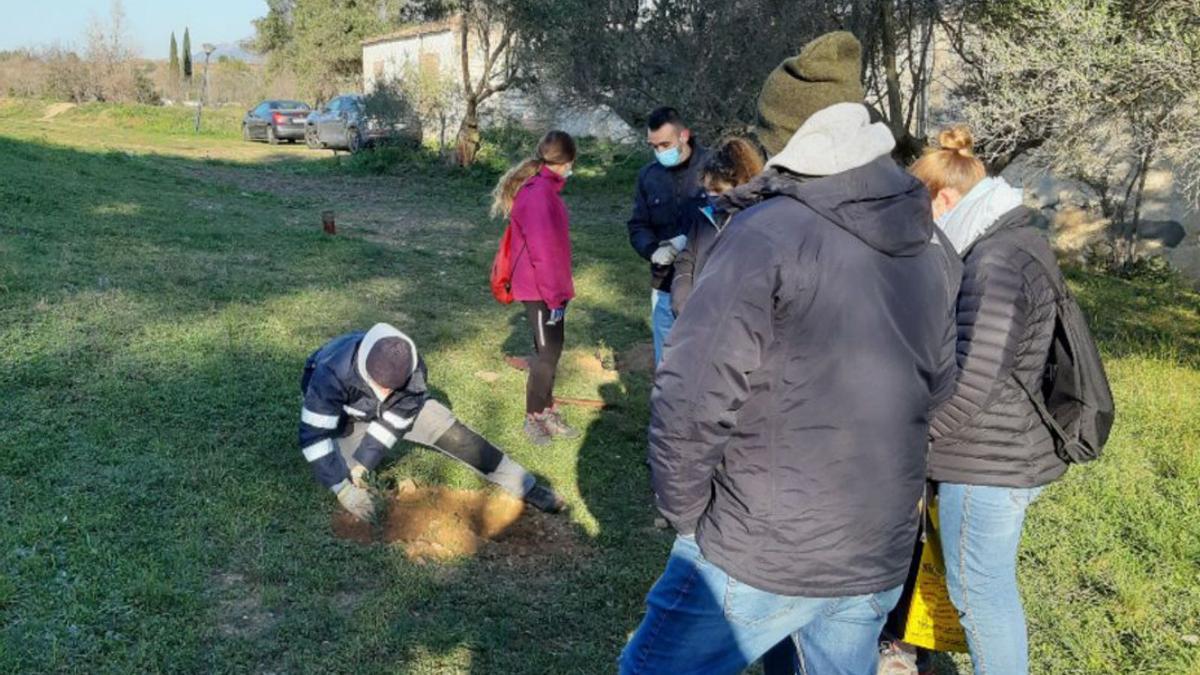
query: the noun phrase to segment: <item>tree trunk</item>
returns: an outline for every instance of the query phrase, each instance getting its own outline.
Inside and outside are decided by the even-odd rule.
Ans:
[[[456,155],[459,166],[466,167],[470,166],[475,162],[481,142],[479,126],[478,104],[473,98],[469,98],[467,102],[463,120],[458,133]]]
[[[897,62],[897,47],[893,0],[883,0],[879,3],[881,22],[881,46],[885,72],[886,92],[888,107],[888,121],[894,135],[898,140],[908,133],[903,126],[904,120],[901,86]]]
[[[1145,188],[1153,156],[1153,142],[1143,154],[1139,166],[1139,175],[1137,179],[1136,195],[1134,199],[1132,222],[1126,230],[1125,245],[1125,258],[1124,265],[1132,264],[1136,258],[1137,233],[1139,229]]]

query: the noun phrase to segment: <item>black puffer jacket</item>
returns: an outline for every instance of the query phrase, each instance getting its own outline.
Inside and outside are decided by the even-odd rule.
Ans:
[[[682,533],[695,532],[705,557],[739,581],[777,594],[828,597],[873,593],[900,585],[907,575],[925,480],[929,416],[954,386],[954,286],[961,275],[956,256],[937,243],[926,189],[886,156],[861,167],[804,183],[771,170],[733,191],[759,203],[736,215],[722,233],[684,311],[671,331],[653,393],[649,441],[654,487],[661,512]]]
[[[930,428],[933,440],[929,471],[934,481],[1021,488],[1038,487],[1059,478],[1068,468],[1055,454],[1054,442],[1025,393],[1013,378],[1014,373],[1031,391],[1039,391],[1047,360],[1055,321],[1054,287],[1043,266],[1016,245],[1015,236],[1021,229],[1037,227],[1042,216],[1028,207],[1019,207],[999,218],[966,252],[964,276],[957,309],[958,325],[957,355],[960,372],[952,398],[936,412]]]

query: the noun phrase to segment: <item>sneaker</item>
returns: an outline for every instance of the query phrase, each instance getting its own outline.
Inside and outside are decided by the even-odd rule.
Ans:
[[[547,427],[553,436],[568,439],[576,439],[580,437],[580,432],[567,424],[563,418],[557,406],[554,406],[544,413]]]
[[[536,446],[543,446],[549,444],[553,437],[553,433],[547,423],[545,415],[532,413],[526,415],[524,426],[524,432],[530,442]]]
[[[561,496],[551,489],[539,484],[535,484],[526,494],[524,497],[525,502],[546,513],[558,513],[562,511],[565,506],[565,501]]]
[[[900,642],[886,642],[881,645],[879,662],[876,675],[918,675],[916,651]]]

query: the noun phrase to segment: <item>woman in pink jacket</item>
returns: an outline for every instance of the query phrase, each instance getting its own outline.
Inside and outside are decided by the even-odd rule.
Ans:
[[[512,290],[514,298],[525,305],[527,317],[534,334],[535,355],[530,361],[526,392],[525,433],[535,445],[544,445],[555,437],[576,438],[580,434],[565,423],[554,402],[553,392],[558,362],[563,349],[566,305],[574,296],[568,211],[559,194],[571,172],[576,155],[576,145],[571,136],[563,131],[550,131],[539,142],[536,155],[513,168],[501,178],[494,192],[493,215],[510,217],[513,229],[512,248],[513,265]]]

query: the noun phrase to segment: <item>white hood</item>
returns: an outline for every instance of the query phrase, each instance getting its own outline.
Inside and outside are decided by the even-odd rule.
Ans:
[[[358,349],[356,360],[356,366],[360,375],[372,389],[378,399],[383,400],[382,392],[383,388],[370,377],[367,371],[367,357],[372,347],[380,340],[384,338],[397,337],[401,338],[408,343],[412,351],[412,371],[410,375],[415,374],[418,364],[418,353],[414,342],[406,335],[391,325],[384,323],[377,323],[369,330],[363,338]]]
[[[804,176],[830,176],[863,166],[892,152],[895,147],[895,140],[889,128],[883,123],[871,123],[868,110],[864,105],[856,103],[839,103],[815,113],[799,128],[782,151],[768,161],[767,167],[779,167]]]

